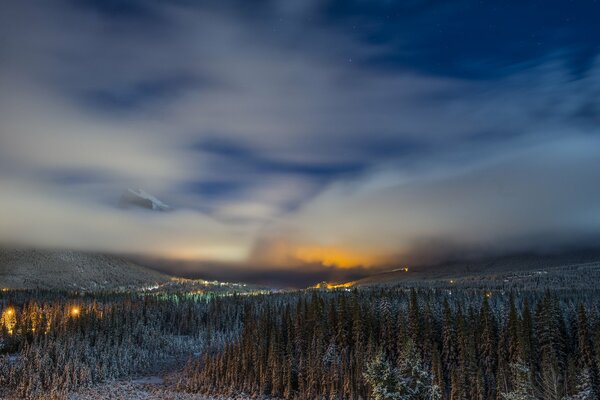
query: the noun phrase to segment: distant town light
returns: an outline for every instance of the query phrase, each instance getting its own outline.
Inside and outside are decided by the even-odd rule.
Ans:
[[[9,335],[13,335],[16,324],[16,313],[14,307],[7,307],[2,313],[0,317],[0,327],[5,327]]]
[[[71,316],[75,317],[79,316],[80,312],[80,308],[78,307],[72,307],[70,311]]]

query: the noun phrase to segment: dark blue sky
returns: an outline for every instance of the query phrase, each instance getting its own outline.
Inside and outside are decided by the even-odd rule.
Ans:
[[[276,2],[262,1],[223,1],[216,6],[223,12],[237,14],[249,19],[261,29],[270,28],[275,36],[290,22],[304,24],[304,28],[324,27],[337,30],[362,42],[387,46],[389,51],[379,56],[353,60],[375,68],[411,68],[416,71],[466,79],[492,79],[506,76],[524,69],[534,67],[558,55],[562,56],[575,77],[579,77],[587,72],[594,62],[600,41],[600,29],[597,22],[600,6],[598,1],[530,1],[516,2],[494,1],[338,1],[307,2],[306,6],[290,4],[289,8],[298,7],[303,13],[290,15],[275,6]],[[160,2],[105,0],[107,1],[88,0],[81,2],[72,1],[71,5],[90,10],[112,22],[128,21],[145,29],[161,30],[170,28],[169,23],[156,7]],[[139,94],[160,95],[168,85],[178,86],[183,83],[179,77],[170,81],[149,82],[146,88],[141,85]],[[201,8],[215,8],[214,2],[182,2],[167,2]],[[302,36],[289,37],[290,42],[302,41]]]
[[[474,1],[449,2],[445,1],[401,2],[354,2],[338,1],[327,7],[327,15],[331,22],[345,24],[345,29],[355,31],[359,38],[375,44],[389,44],[392,50],[388,54],[370,61],[372,65],[393,68],[413,68],[417,71],[468,79],[493,79],[507,76],[520,70],[536,66],[559,54],[565,59],[574,76],[580,76],[589,70],[597,53],[600,39],[600,30],[596,22],[599,9],[599,2],[591,1],[584,2],[570,1],[559,2],[537,1],[512,2]]]
[[[343,266],[376,265],[413,258],[432,249],[481,249],[499,252],[595,242],[600,229],[599,172],[600,72],[598,54],[600,47],[600,4],[595,1],[299,1],[61,1],[7,2],[0,17],[0,179],[11,189],[0,205],[16,212],[6,223],[1,241],[53,247],[69,247],[251,265],[297,266],[305,263]],[[114,205],[127,187],[143,188],[176,209],[162,216],[125,212]],[[35,207],[39,232],[33,235],[27,221]]]

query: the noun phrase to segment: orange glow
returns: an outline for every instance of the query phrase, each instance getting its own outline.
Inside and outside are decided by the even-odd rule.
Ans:
[[[79,316],[80,312],[80,308],[78,307],[72,307],[70,311],[71,316],[75,317]]]
[[[320,263],[326,266],[333,267],[348,268],[360,266],[364,266],[369,267],[378,264],[378,260],[373,257],[373,256],[353,250],[345,249],[337,247],[327,247],[315,246],[313,247],[300,247],[294,251],[294,257],[304,262],[311,263]]]

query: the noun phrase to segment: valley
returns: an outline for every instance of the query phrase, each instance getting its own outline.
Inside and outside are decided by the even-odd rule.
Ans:
[[[532,359],[531,353],[559,351],[540,342],[544,325],[558,323],[561,327],[554,339],[563,344],[555,362],[568,364],[581,356],[580,332],[586,332],[585,340],[600,346],[600,315],[596,306],[600,300],[600,262],[574,257],[545,262],[518,263],[518,268],[475,269],[469,265],[425,278],[423,274],[404,269],[381,276],[347,284],[321,284],[309,289],[284,291],[244,284],[174,278],[152,281],[140,279],[141,286],[117,286],[113,290],[27,289],[4,289],[0,294],[0,397],[8,399],[97,399],[101,398],[146,399],[232,399],[259,398],[311,399],[324,397],[365,398],[378,389],[377,376],[369,375],[370,368],[389,368],[395,364],[411,390],[435,390],[444,398],[452,391],[482,390],[480,395],[491,398],[498,393],[510,393],[516,383],[500,384],[500,380],[478,382],[477,368],[488,368],[486,376],[499,378],[519,362],[538,378],[526,383],[542,397],[549,389],[540,379],[561,379],[560,396],[575,392],[582,373],[576,367],[572,375],[545,376],[544,359]],[[513,355],[500,342],[521,339],[510,337],[513,324],[532,341]],[[494,347],[492,364],[477,364],[486,351],[485,342]],[[419,383],[407,371],[424,367]],[[600,363],[600,354],[592,351],[589,363]],[[467,371],[457,380],[456,371]],[[153,279],[165,277],[149,273]],[[398,274],[402,279],[389,279]]]

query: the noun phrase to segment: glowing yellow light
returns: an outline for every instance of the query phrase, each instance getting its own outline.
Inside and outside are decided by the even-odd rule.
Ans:
[[[403,272],[407,272],[410,270],[408,269],[410,268],[406,267],[402,269],[405,271]]]
[[[16,318],[16,314],[15,310],[11,307],[6,309],[5,309],[0,317],[0,327],[5,327],[7,330],[9,335],[12,335],[14,331],[17,322]]]
[[[322,282],[311,287],[311,288],[318,289],[334,289],[349,288],[353,286],[355,282],[351,281],[352,282],[340,283],[335,284],[337,283]]]
[[[72,307],[70,311],[71,316],[75,317],[79,316],[80,312],[80,309],[77,307]]]

